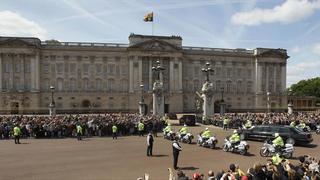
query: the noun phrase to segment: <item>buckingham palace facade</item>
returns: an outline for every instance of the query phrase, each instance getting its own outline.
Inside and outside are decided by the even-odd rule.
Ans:
[[[252,50],[240,49],[207,48],[182,46],[182,38],[178,36],[153,36],[130,34],[128,44],[71,42],[47,41],[41,41],[37,38],[11,37],[0,37],[0,109],[1,113],[13,114],[18,113],[48,113],[48,107],[52,100],[50,86],[55,86],[54,99],[58,113],[81,112],[138,112],[138,102],[143,94],[149,112],[152,111],[152,85],[155,79],[151,68],[158,60],[165,69],[161,76],[165,90],[165,111],[174,113],[191,112],[196,112],[197,96],[196,91],[199,91],[206,77],[201,70],[208,61],[214,70],[213,76],[209,76],[215,87],[214,101],[217,108],[221,99],[222,91],[228,112],[265,111],[267,107],[274,111],[287,109],[286,82],[286,64],[288,57],[286,49],[257,48]],[[142,91],[140,84],[144,85]]]

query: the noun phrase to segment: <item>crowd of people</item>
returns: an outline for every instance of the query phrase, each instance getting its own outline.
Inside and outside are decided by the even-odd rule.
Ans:
[[[266,163],[256,163],[245,171],[237,164],[230,164],[228,168],[222,170],[215,173],[213,170],[208,171],[207,175],[196,172],[190,177],[186,175],[182,170],[178,170],[175,176],[173,172],[169,167],[169,180],[320,180],[320,175],[319,171],[320,161],[315,158],[308,155],[298,157],[298,163],[293,163],[286,159],[279,158],[276,162],[274,159],[267,159]],[[152,175],[146,174],[145,178],[139,178],[137,179],[144,180],[152,179]]]
[[[252,125],[264,125],[268,124],[283,125],[289,125],[293,122],[295,122],[295,126],[296,125],[303,122],[306,126],[309,126],[312,130],[316,130],[316,126],[320,124],[320,113],[306,113],[299,112],[291,114],[285,113],[240,113],[242,114],[234,113],[230,113],[223,115],[225,116],[218,115],[214,115],[211,121],[212,124],[217,126],[221,126],[222,127],[224,123],[224,119],[227,118],[228,120],[228,127],[237,129],[243,127],[243,126],[249,119],[252,123]]]
[[[14,127],[17,126],[21,128],[21,137],[24,138],[28,137],[41,138],[52,138],[75,137],[77,134],[77,125],[81,126],[82,135],[86,137],[95,136],[111,136],[113,133],[113,128],[114,124],[117,128],[119,135],[133,135],[138,133],[138,126],[139,122],[144,124],[143,132],[149,132],[151,131],[156,132],[162,130],[163,124],[159,117],[151,115],[143,116],[136,114],[124,114],[119,113],[115,114],[91,115],[64,115],[52,117],[50,116],[0,116],[0,139],[8,139],[13,137]]]

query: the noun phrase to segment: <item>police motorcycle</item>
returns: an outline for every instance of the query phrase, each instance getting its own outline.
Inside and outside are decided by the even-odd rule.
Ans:
[[[263,157],[270,157],[276,154],[276,153],[280,153],[280,157],[281,156],[285,158],[288,159],[292,158],[294,150],[293,144],[287,143],[285,145],[281,150],[280,152],[277,152],[275,148],[272,143],[271,139],[267,139],[269,140],[266,140],[260,150],[260,156]]]
[[[203,138],[200,133],[198,136],[197,142],[198,146],[209,147],[207,148],[215,149],[216,145],[218,142],[217,138],[214,136],[212,136],[208,139]]]
[[[316,128],[316,134],[320,134],[320,125],[317,125]]]
[[[177,140],[180,142],[191,144],[192,143],[192,139],[195,137],[191,134],[193,133],[188,133],[183,136],[182,137],[181,133],[177,133]]]
[[[233,152],[237,152],[241,155],[246,155],[248,151],[249,147],[248,143],[245,141],[241,140],[239,144],[233,146],[235,147],[232,147],[232,144],[230,140],[228,139],[230,138],[225,138],[224,141],[223,151],[228,152],[228,151]]]
[[[299,124],[300,125],[298,125],[295,127],[301,131],[306,132],[311,132],[311,128],[308,126],[303,127],[303,126]]]
[[[167,132],[163,131],[163,135],[164,139],[167,139],[172,141],[176,139],[176,134],[172,131]]]

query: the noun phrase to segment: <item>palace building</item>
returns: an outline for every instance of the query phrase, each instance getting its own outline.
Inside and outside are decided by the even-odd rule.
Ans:
[[[218,111],[222,93],[228,112],[266,111],[267,107],[271,111],[284,111],[287,107],[286,84],[286,65],[288,57],[286,49],[257,48],[252,50],[242,49],[230,49],[182,46],[182,38],[178,36],[153,36],[130,34],[128,44],[101,43],[45,41],[36,38],[14,37],[0,37],[0,112],[8,114],[37,113],[49,113],[48,107],[52,100],[50,86],[55,86],[53,95],[58,113],[103,112],[138,112],[138,103],[143,94],[146,103],[148,112],[152,111],[152,87],[155,77],[152,71],[152,67],[158,59],[165,69],[160,77],[164,83],[165,93],[165,111],[171,113],[196,112],[197,96],[196,91],[200,91],[206,77],[201,70],[208,61],[215,72],[209,78],[214,85],[215,91],[214,97],[215,111]],[[140,84],[144,85],[142,91]]]

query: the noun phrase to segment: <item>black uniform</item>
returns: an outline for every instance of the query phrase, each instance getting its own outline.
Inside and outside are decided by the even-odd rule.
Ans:
[[[150,132],[147,137],[147,156],[152,156],[153,144],[154,140],[152,135]]]
[[[182,149],[178,142],[176,141],[174,141],[172,145],[173,151],[173,159],[174,157],[173,161],[173,165],[174,169],[178,169],[178,168],[177,166],[179,153]]]

